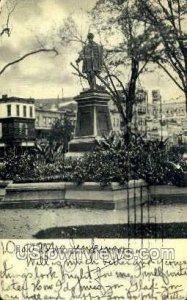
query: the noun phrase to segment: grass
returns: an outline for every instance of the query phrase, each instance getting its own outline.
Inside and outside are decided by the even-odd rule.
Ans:
[[[132,224],[98,225],[74,226],[61,227],[47,228],[49,229],[39,231],[34,237],[39,239],[68,238],[155,238],[187,238],[187,223],[167,223],[163,224],[159,223],[150,223],[148,224]]]

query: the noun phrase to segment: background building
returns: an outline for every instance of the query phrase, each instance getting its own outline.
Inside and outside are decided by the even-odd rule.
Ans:
[[[146,90],[140,89],[137,91],[136,98],[136,102],[134,106],[133,116],[132,125],[132,129],[137,132],[137,131],[142,133],[143,134],[147,133],[146,132],[146,125],[147,127],[146,119],[148,112],[148,93]],[[109,109],[111,116],[112,127],[114,132],[121,132],[123,129],[123,122],[120,114],[113,100],[110,100],[109,105]],[[125,97],[123,92],[122,94],[121,92],[121,97]]]
[[[72,97],[65,98],[41,99],[26,99],[15,97],[9,97],[4,94],[0,100],[0,148],[2,149],[6,146],[28,147],[33,146],[36,138],[39,139],[47,138],[52,127],[59,119],[63,121],[66,115],[75,129],[77,109],[77,104]],[[138,89],[136,96],[136,102],[134,106],[132,125],[132,129],[136,132],[140,132],[145,138],[153,140],[157,139],[162,140],[168,139],[171,144],[187,143],[187,132],[186,109],[185,100],[172,101],[163,101],[159,90],[153,90],[151,100],[148,99],[148,92],[143,89]],[[109,111],[110,111],[112,127],[114,132],[119,133],[123,131],[123,122],[116,106],[112,100],[109,103]]]
[[[147,124],[148,106],[148,93],[146,90],[142,89],[138,89],[136,95],[136,102],[134,106],[133,125],[132,129],[133,128],[135,132],[139,132],[140,133],[146,137],[147,131]]]
[[[122,124],[121,115],[120,115],[116,106],[113,100],[110,100],[109,103],[109,109],[111,121],[112,126],[112,130],[117,133],[120,133],[122,128]]]
[[[35,101],[36,117],[35,126],[36,136],[38,139],[45,138],[47,137],[53,125],[54,124],[55,124],[57,120],[64,120],[65,116],[67,116],[71,122],[72,125],[75,126],[76,118],[76,113],[77,107],[75,101],[71,98],[60,98],[62,99],[56,98],[58,99],[38,99]]]
[[[35,135],[35,110],[34,99],[26,99],[15,97],[9,97],[4,94],[0,100],[0,146],[2,147],[15,145],[19,147],[28,147],[34,145]]]
[[[34,146],[36,139],[42,139],[47,137],[53,125],[58,120],[64,120],[65,116],[70,120],[72,125],[75,126],[76,118],[76,104],[73,98],[51,99],[26,99],[15,97],[9,97],[4,94],[0,100],[0,152],[1,152],[0,156],[2,156],[6,147],[11,146],[16,146],[16,148],[29,147]]]
[[[46,110],[48,109],[37,108],[36,111],[36,118],[35,125],[36,137],[39,138],[45,138],[48,136],[49,132],[54,124],[55,124],[58,119],[63,120],[64,116],[64,112],[58,111]]]
[[[147,135],[149,139],[161,139],[163,140],[168,139],[171,144],[177,144],[181,142],[184,135],[186,120],[186,105],[185,100],[171,101],[163,101],[159,90],[152,90],[152,102],[148,104],[149,118],[147,129]]]

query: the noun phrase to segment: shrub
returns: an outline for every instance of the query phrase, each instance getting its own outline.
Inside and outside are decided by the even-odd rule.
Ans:
[[[46,161],[42,155],[37,155],[32,152],[34,151],[26,151],[21,154],[15,154],[14,152],[10,152],[5,156],[3,168],[1,168],[0,173],[0,178],[8,180],[14,180],[15,182],[40,181],[45,181],[48,176],[52,181],[54,176],[61,175],[63,168],[63,161],[58,159],[51,162]]]
[[[133,135],[128,144],[122,137],[113,135],[99,142],[95,151],[86,154],[80,158],[72,158],[64,159],[64,154],[61,148],[56,144],[39,146],[31,151],[25,151],[23,154],[17,155],[13,152],[8,154],[5,158],[4,163],[0,170],[0,176],[4,179],[12,179],[16,182],[33,182],[56,181],[72,181],[78,184],[88,181],[100,182],[103,186],[113,182],[125,183],[130,179],[144,179],[150,184],[173,184],[181,186],[185,184],[184,175],[183,170],[187,170],[187,165],[182,159],[183,152],[180,148],[174,147],[167,149],[165,142],[157,141],[149,141],[143,140],[141,136]]]
[[[146,141],[141,138],[141,136],[133,135],[129,144],[127,144],[121,137],[112,135],[103,141],[99,142],[98,147],[96,151],[85,155],[80,159],[75,162],[71,170],[69,179],[78,183],[81,183],[85,181],[94,181],[99,182],[104,185],[108,184],[109,182],[116,181],[122,184],[126,182],[130,179],[145,179],[150,184],[173,184],[181,186],[185,184],[184,175],[182,168],[177,168],[174,163],[169,160],[172,159],[179,164],[184,165],[182,158],[182,153],[181,149],[176,150],[176,146],[167,150],[166,143],[161,141]]]

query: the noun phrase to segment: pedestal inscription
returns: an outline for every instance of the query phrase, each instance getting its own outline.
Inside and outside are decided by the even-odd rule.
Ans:
[[[97,123],[97,132],[98,136],[104,136],[108,134],[111,129],[110,118],[108,107],[108,106],[106,107],[96,107]]]
[[[95,90],[90,90],[86,92],[82,92],[79,96],[75,97],[78,105],[77,118],[76,126],[75,135],[74,139],[69,143],[69,152],[80,152],[91,151],[95,149],[96,143],[96,139],[101,139],[105,136],[108,135],[111,130],[111,124],[110,115],[108,107],[108,101],[110,100],[110,96],[107,92],[103,91]]]
[[[78,113],[77,118],[78,122],[77,123],[76,134],[77,138],[79,136],[86,136],[93,135],[94,133],[94,129],[93,124],[94,126],[93,118],[94,114],[93,109],[91,111],[90,108],[84,107],[80,107]]]

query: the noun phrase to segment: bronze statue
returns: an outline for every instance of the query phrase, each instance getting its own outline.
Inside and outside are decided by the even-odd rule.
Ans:
[[[80,61],[83,61],[82,68],[82,73],[86,73],[88,82],[89,82],[90,88],[92,90],[96,89],[96,75],[100,73],[103,63],[103,47],[93,41],[94,35],[90,32],[87,37],[89,42],[85,45],[80,53],[79,57],[76,61],[77,65]]]

